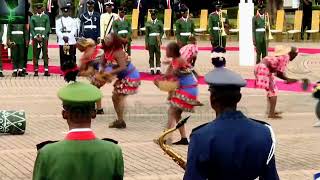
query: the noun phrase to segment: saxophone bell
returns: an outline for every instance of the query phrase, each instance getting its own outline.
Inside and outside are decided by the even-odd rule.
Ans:
[[[185,170],[186,168],[186,161],[181,155],[177,153],[171,148],[167,145],[165,143],[165,139],[168,134],[170,134],[178,129],[185,124],[190,117],[190,116],[187,117],[179,121],[175,128],[170,129],[163,132],[158,139],[159,145],[164,152],[171,157],[173,161],[177,163],[179,166]]]
[[[69,43],[65,43],[63,47],[64,54],[69,55],[70,55],[70,47]]]

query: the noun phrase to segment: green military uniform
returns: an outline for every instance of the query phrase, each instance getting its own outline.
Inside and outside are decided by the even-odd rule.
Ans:
[[[25,24],[9,24],[8,26],[7,37],[9,44],[13,43],[16,45],[8,45],[11,46],[11,51],[14,69],[13,74],[13,76],[18,76],[16,75],[23,76],[25,75],[22,72],[22,71],[24,67],[24,63],[26,47],[26,41],[28,41],[28,36],[27,29]],[[19,74],[18,72],[19,70]]]
[[[3,77],[3,73],[2,70],[3,72],[2,61],[2,38],[4,31],[3,33],[4,29],[3,24],[0,24],[0,77]]]
[[[178,20],[177,20],[175,24],[176,26],[176,37],[177,41],[181,43],[182,46],[187,45],[189,41],[189,37],[194,35],[194,27],[195,29],[194,23],[190,18],[184,19],[183,17]]]
[[[96,137],[94,133],[89,127],[85,126],[72,117],[68,117],[67,120],[83,128],[73,128],[69,131],[64,140],[58,142],[54,141],[47,141],[37,145],[38,152],[33,172],[33,180],[42,180],[46,179],[55,180],[62,180],[66,179],[71,180],[86,180],[90,179],[95,180],[122,180],[124,175],[124,165],[122,153],[120,146],[118,146],[116,141],[109,139],[101,140]],[[87,116],[91,117],[91,114],[94,109],[95,102],[102,98],[102,94],[99,89],[92,85],[79,82],[74,82],[61,89],[58,93],[59,98],[62,100],[64,108],[64,112],[73,113],[79,112],[77,111],[84,113],[78,117],[85,117],[85,122],[91,123],[91,119],[87,120]]]
[[[268,40],[267,34],[269,30],[269,29],[266,28],[266,18],[265,14],[263,14],[257,13],[259,14],[253,17],[252,25],[253,29],[252,28],[253,34],[253,40],[255,44],[256,49],[257,57],[256,63],[259,63],[263,57],[267,56]],[[264,5],[259,4],[259,11],[262,10],[264,10]]]
[[[118,17],[118,19],[113,22],[113,29],[114,33],[118,34],[121,38],[126,38],[128,39],[128,43],[124,45],[124,48],[126,52],[127,52],[130,57],[131,55],[131,40],[132,42],[131,36],[132,32],[131,28],[131,24],[127,19]]]
[[[42,12],[42,14],[35,14],[31,17],[30,22],[30,31],[32,36],[33,42],[33,58],[35,75],[37,75],[38,71],[38,63],[41,50],[42,52],[44,61],[45,75],[48,74],[48,36],[50,29],[50,23],[48,15],[47,15]],[[40,36],[43,38],[43,42],[39,42],[36,38]],[[42,3],[38,3],[36,8],[42,7]]]
[[[222,29],[221,31],[222,26],[221,19],[218,11],[214,12],[209,15],[209,26],[208,24],[209,31],[211,38],[211,44],[213,49],[218,46],[225,48],[226,46],[226,42],[227,36],[222,36]],[[226,13],[222,13],[222,20],[224,24],[229,24],[229,22],[228,17]]]
[[[160,73],[161,69],[161,60],[160,62],[161,54],[160,49],[161,43],[161,39],[164,33],[163,26],[163,24],[160,20],[156,19],[154,20],[148,21],[146,24],[146,28],[145,43],[148,48],[149,52],[149,66],[152,74],[154,74],[154,54],[156,57],[156,69],[158,74]],[[151,13],[155,15],[156,13],[155,11],[151,11]]]

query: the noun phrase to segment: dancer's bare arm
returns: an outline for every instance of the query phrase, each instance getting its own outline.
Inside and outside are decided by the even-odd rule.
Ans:
[[[113,69],[110,73],[110,74],[115,75],[121,72],[122,71],[124,71],[127,67],[127,58],[128,58],[125,53],[124,51],[118,51],[114,53],[114,56],[117,62],[118,66],[118,67]]]

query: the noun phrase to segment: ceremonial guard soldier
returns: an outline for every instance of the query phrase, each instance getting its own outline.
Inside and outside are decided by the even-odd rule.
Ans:
[[[77,29],[76,21],[71,17],[70,16],[71,3],[67,4],[63,7],[61,9],[63,13],[63,16],[57,19],[56,22],[56,33],[58,37],[59,50],[60,58],[60,69],[64,71],[65,67],[64,69],[65,64],[68,64],[72,62],[72,64],[76,64],[76,41],[75,37]]]
[[[2,39],[4,31],[4,25],[2,24],[0,24],[0,77],[4,77],[3,73],[2,70],[3,72],[2,59],[2,46],[3,48]]]
[[[155,74],[155,69],[157,74],[161,74],[161,60],[160,62],[161,54],[160,49],[161,43],[161,39],[164,33],[163,27],[163,23],[159,20],[157,18],[157,10],[150,10],[151,18],[152,20],[146,23],[146,33],[145,37],[146,49],[149,50],[149,63],[150,71],[152,75]],[[154,67],[154,56],[155,54],[156,62],[156,69]]]
[[[185,6],[181,8],[182,17],[176,21],[176,36],[177,42],[180,47],[182,47],[187,44],[188,44],[190,35],[191,36],[194,36],[194,27],[195,29],[194,23],[188,16],[188,8]]]
[[[81,20],[80,31],[80,36],[86,38],[90,38],[94,40],[97,44],[100,34],[100,16],[98,12],[94,12],[94,7],[95,1],[93,0],[87,0],[87,7],[88,11],[87,11],[81,15],[80,20]]]
[[[89,179],[96,180],[122,180],[124,175],[124,164],[122,151],[119,145],[117,145],[117,141],[108,138],[102,139],[98,139],[92,129],[90,128],[92,119],[96,118],[95,105],[95,101],[102,99],[102,93],[99,89],[92,85],[79,82],[73,82],[59,90],[58,95],[62,102],[63,106],[62,115],[69,127],[69,131],[64,139],[58,142],[56,141],[49,141],[43,142],[37,145],[38,152],[33,171],[33,180],[42,180],[46,179],[55,180],[60,180],[64,179],[73,180]]]
[[[132,32],[131,28],[131,24],[126,18],[125,20],[125,15],[126,11],[124,7],[119,7],[119,18],[115,21],[114,22],[113,27],[114,33],[116,33],[122,39],[124,48],[130,59],[131,53],[131,40],[132,42],[131,36]]]
[[[253,17],[252,25],[253,29],[253,42],[255,46],[257,55],[256,61],[257,65],[266,55],[267,57],[268,39],[268,31],[270,30],[267,24],[267,22],[269,18],[265,11],[265,7],[263,3],[260,3],[258,7],[258,11],[256,16]]]
[[[38,64],[40,53],[42,50],[45,71],[44,76],[50,76],[49,72],[48,63],[48,37],[50,29],[50,23],[48,15],[45,14],[43,10],[43,3],[37,3],[36,6],[36,10],[37,14],[36,14],[31,17],[30,24],[30,30],[32,35],[33,43],[33,54],[34,72],[34,76],[38,76]]]
[[[26,47],[29,43],[29,35],[27,30],[27,26],[24,24],[10,24],[8,25],[7,38],[7,44],[8,46],[11,50],[12,57],[14,69],[12,75],[14,77],[18,76],[22,77],[25,76],[24,72],[23,72],[25,56]]]
[[[209,26],[208,24],[209,30],[211,43],[213,52],[214,48],[220,46],[218,47],[226,48],[226,41],[227,33],[229,26],[229,21],[226,13],[224,13],[221,11],[222,7],[222,4],[219,0],[216,4],[216,8],[214,12],[212,12],[209,16]]]
[[[114,3],[110,0],[106,0],[106,2],[104,4],[106,12],[101,15],[100,22],[100,34],[101,40],[103,40],[105,36],[111,33],[113,29],[112,25],[115,20],[118,19],[118,14],[112,12],[112,11],[114,7]]]
[[[187,166],[185,171],[184,180],[201,180],[212,179],[223,180],[242,179],[252,180],[257,178],[267,180],[279,180],[276,167],[275,154],[275,135],[270,125],[264,122],[252,119],[244,115],[241,111],[237,110],[237,105],[241,99],[241,87],[246,86],[246,81],[238,74],[223,67],[217,67],[205,76],[205,80],[209,85],[211,106],[216,112],[216,119],[193,130],[190,136],[190,142],[188,152]],[[221,61],[225,58],[218,57],[212,60],[214,65],[222,65]]]

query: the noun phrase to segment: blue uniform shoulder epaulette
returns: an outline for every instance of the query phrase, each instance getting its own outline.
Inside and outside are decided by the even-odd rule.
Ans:
[[[59,141],[45,141],[43,142],[42,142],[36,145],[36,147],[38,151],[45,146],[49,144],[55,143]]]
[[[263,121],[250,118],[249,119],[264,125],[271,125],[269,124],[268,123]]]
[[[192,133],[203,127],[209,123],[205,123],[201,125],[193,129],[192,128]]]
[[[108,138],[103,138],[102,140],[111,142],[115,144],[118,144],[118,141]]]

